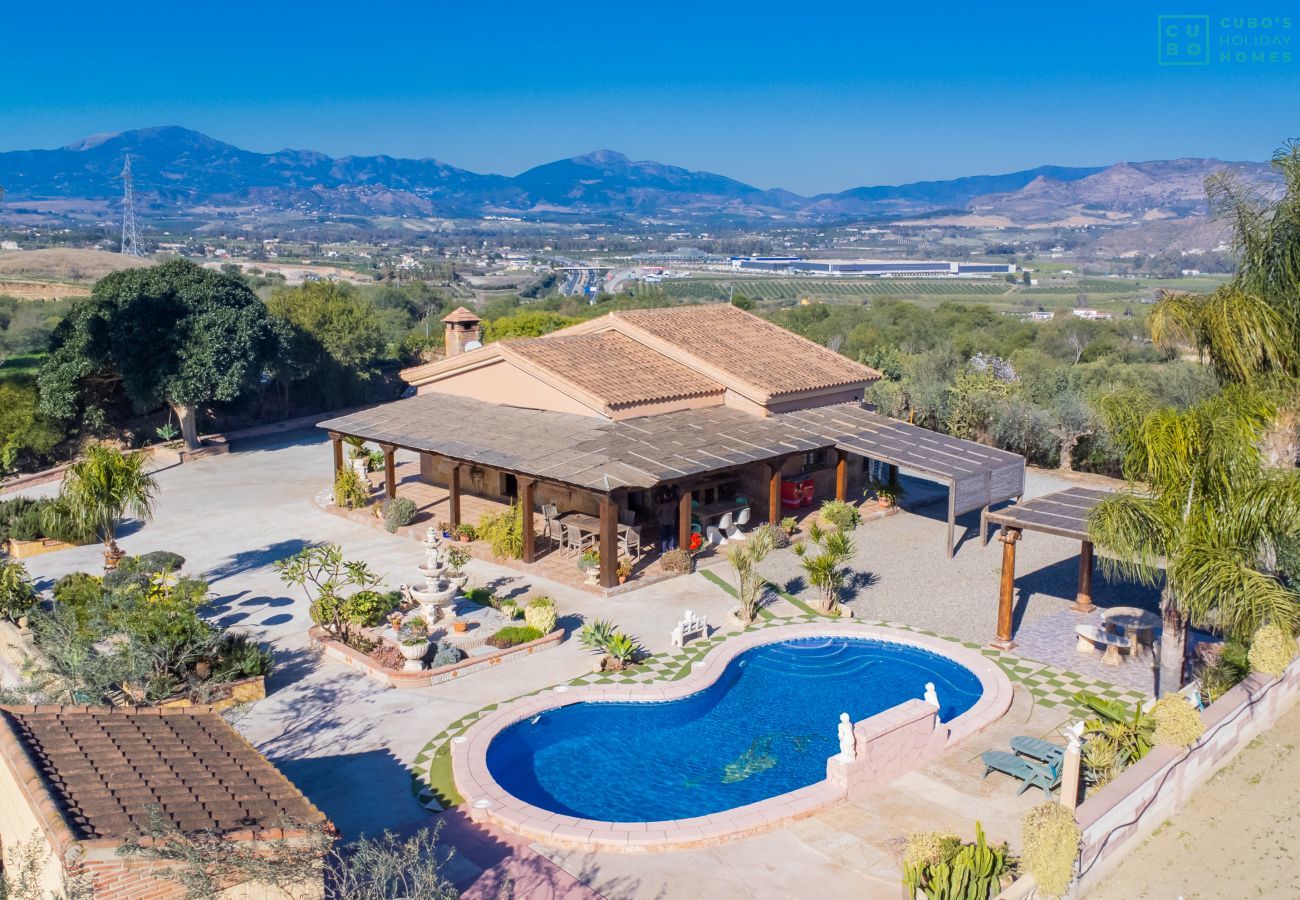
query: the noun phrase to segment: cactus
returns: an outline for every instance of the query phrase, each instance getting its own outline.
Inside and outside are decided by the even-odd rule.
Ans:
[[[977,821],[975,843],[953,846],[950,857],[943,860],[904,860],[903,886],[908,889],[911,900],[916,900],[919,890],[929,900],[989,900],[999,889],[1001,876],[1009,870],[1011,862],[1007,846],[989,847],[982,826]]]

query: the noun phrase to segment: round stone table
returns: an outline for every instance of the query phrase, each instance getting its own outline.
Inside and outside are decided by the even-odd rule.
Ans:
[[[1117,607],[1104,611],[1103,618],[1106,629],[1129,638],[1132,642],[1133,649],[1132,653],[1139,656],[1151,649],[1155,642],[1156,629],[1160,627],[1162,621],[1160,615],[1135,607]]]

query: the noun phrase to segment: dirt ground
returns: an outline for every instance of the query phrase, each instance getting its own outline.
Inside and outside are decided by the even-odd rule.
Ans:
[[[1189,805],[1150,836],[1146,842],[1126,858],[1104,883],[1087,895],[1088,900],[1167,900],[1202,898],[1295,898],[1300,895],[1300,854],[1296,853],[1295,842],[1300,826],[1300,703],[1284,713],[1274,728],[1258,737],[1231,763],[1198,790]]]
[[[81,284],[71,284],[55,282],[0,281],[0,295],[13,297],[22,300],[56,300],[71,297],[89,296],[90,288]]]

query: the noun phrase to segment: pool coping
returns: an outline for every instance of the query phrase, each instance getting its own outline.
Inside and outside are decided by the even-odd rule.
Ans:
[[[977,651],[943,639],[869,624],[830,622],[777,626],[743,632],[711,649],[682,680],[660,684],[561,686],[503,704],[474,723],[451,744],[453,777],[471,818],[552,846],[618,852],[648,852],[704,846],[742,838],[818,812],[846,798],[846,788],[827,779],[790,792],[704,816],[648,822],[612,822],[561,815],[527,803],[506,791],[493,779],[487,765],[487,748],[498,733],[525,718],[579,702],[662,702],[689,696],[711,685],[732,659],[750,649],[786,640],[815,637],[855,637],[905,645],[936,653],[968,669],[981,681],[982,695],[972,708],[944,725],[949,731],[944,751],[996,721],[1011,707],[1013,684],[1000,667]],[[864,721],[888,715],[896,706]]]

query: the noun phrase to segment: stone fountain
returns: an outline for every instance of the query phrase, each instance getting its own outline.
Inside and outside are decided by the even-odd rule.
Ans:
[[[430,626],[442,619],[451,618],[450,610],[451,604],[458,592],[458,587],[448,579],[448,566],[441,551],[441,541],[435,529],[430,529],[426,536],[425,543],[427,548],[425,562],[418,567],[426,582],[424,590],[413,586],[410,589],[411,596],[420,604],[423,617]]]

